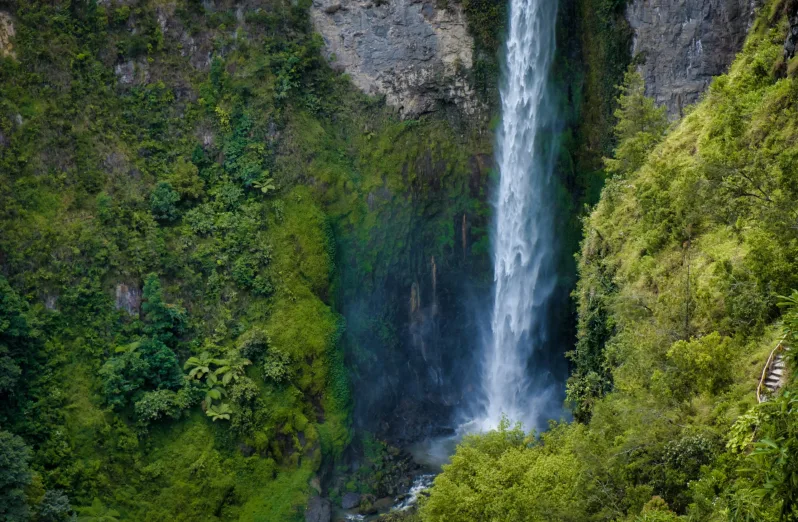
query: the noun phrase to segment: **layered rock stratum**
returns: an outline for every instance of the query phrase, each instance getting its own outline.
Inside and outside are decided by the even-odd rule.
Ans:
[[[461,7],[455,4],[441,9],[434,2],[420,0],[315,0],[311,9],[311,16],[316,29],[324,39],[326,57],[333,67],[348,74],[355,85],[367,94],[384,96],[387,104],[396,108],[402,117],[413,117],[437,111],[448,104],[453,104],[465,114],[471,115],[479,111],[480,105],[468,80],[468,73],[473,65],[473,40],[468,33],[466,19]]]

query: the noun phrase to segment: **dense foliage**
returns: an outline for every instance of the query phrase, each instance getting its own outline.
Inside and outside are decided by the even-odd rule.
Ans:
[[[473,137],[436,118],[399,122],[381,100],[362,96],[320,59],[321,38],[311,30],[306,2],[268,1],[242,7],[231,2],[101,2],[76,0],[49,2],[21,1],[2,9],[14,26],[13,53],[0,52],[0,456],[0,516],[4,520],[61,520],[76,514],[80,520],[293,520],[301,518],[317,470],[338,458],[351,439],[351,381],[345,365],[345,341],[352,358],[368,363],[373,354],[347,339],[339,305],[353,292],[380,285],[380,277],[415,277],[412,271],[396,264],[416,244],[457,254],[453,244],[455,216],[486,214],[471,177],[470,155],[491,150],[489,141],[475,129]],[[423,216],[426,229],[414,225]]]
[[[567,391],[578,422],[557,424],[537,439],[507,424],[494,433],[465,439],[419,513],[424,521],[462,520],[777,521],[798,520],[798,476],[794,457],[798,441],[798,389],[792,376],[781,393],[758,405],[754,394],[767,358],[783,337],[794,344],[798,310],[792,289],[798,286],[796,203],[798,81],[782,56],[791,2],[766,2],[743,50],[728,74],[715,79],[702,102],[669,130],[662,111],[644,98],[640,77],[630,71],[619,93],[615,152],[606,163],[611,174],[597,206],[585,220],[576,297],[579,315],[578,344],[571,355],[575,369]]]
[[[456,278],[485,271],[489,133],[434,117],[400,122],[380,100],[362,96],[320,59],[321,39],[310,29],[306,1],[271,0],[259,3],[23,1],[4,8],[14,26],[13,52],[0,52],[0,520],[295,520],[352,439],[352,387],[376,385],[373,368],[406,365],[396,318],[407,316],[406,290],[424,276]],[[753,393],[765,360],[782,335],[793,345],[798,342],[798,235],[796,231],[798,64],[783,57],[789,2],[768,1],[731,73],[715,80],[704,100],[674,127],[643,93],[642,79],[627,68],[630,34],[623,18],[624,0],[581,0],[561,6],[568,17],[577,12],[582,68],[564,47],[555,74],[572,119],[560,133],[563,208],[585,199],[610,174],[599,203],[585,220],[577,290],[578,334],[568,395],[576,423],[557,423],[537,438],[506,422],[494,433],[466,438],[418,513],[391,518],[438,520],[797,521],[798,390],[792,381],[778,397],[757,406]],[[461,0],[476,46],[472,81],[479,94],[494,103],[505,2],[490,0]],[[326,492],[336,501],[346,491],[381,491],[387,447],[363,433],[364,464],[344,486]],[[610,154],[592,183],[582,176]],[[353,313],[347,322],[339,312],[345,304]]]

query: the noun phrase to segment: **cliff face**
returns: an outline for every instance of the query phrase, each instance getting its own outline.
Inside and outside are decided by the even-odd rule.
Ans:
[[[387,2],[380,0],[315,0],[311,9],[311,16],[316,29],[324,38],[326,56],[333,67],[349,74],[354,84],[367,94],[384,95],[388,104],[396,108],[402,117],[410,118],[436,111],[444,104],[453,104],[466,114],[473,114],[480,108],[466,74],[473,66],[473,40],[468,33],[465,15],[460,7],[455,5],[442,9],[427,0],[398,0]]]
[[[754,15],[758,0],[633,0],[628,6],[626,16],[634,32],[633,55],[641,62],[640,69],[646,83],[647,94],[655,99],[658,104],[667,106],[669,117],[675,118],[681,115],[685,107],[695,102],[714,76],[724,73],[735,56],[741,49]]]
[[[7,13],[0,11],[0,56],[6,56],[15,57],[15,55],[11,41],[15,34],[15,30],[10,17]]]

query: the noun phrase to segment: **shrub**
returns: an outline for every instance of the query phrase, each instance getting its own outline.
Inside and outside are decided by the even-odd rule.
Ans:
[[[254,361],[264,354],[268,346],[269,341],[266,333],[261,328],[251,328],[240,337],[238,344],[238,350],[241,356]]]
[[[169,304],[164,301],[160,281],[156,274],[149,274],[145,279],[142,295],[142,311],[144,312],[145,332],[150,335],[168,345],[174,346],[179,336],[184,333],[187,320],[186,311],[181,307],[173,304]]]
[[[136,351],[131,351],[119,356],[113,357],[104,364],[99,373],[103,383],[103,395],[107,404],[116,408],[122,408],[127,405],[128,400],[131,395],[143,386],[148,367],[146,362],[141,359],[141,355]]]
[[[262,366],[263,372],[265,378],[279,384],[285,382],[290,378],[292,370],[291,363],[291,359],[290,355],[276,348],[271,348],[266,356]]]
[[[100,375],[103,381],[103,393],[106,401],[110,406],[120,408],[125,407],[133,396],[140,390],[176,389],[183,383],[183,375],[174,352],[157,339],[146,339],[138,343],[135,343],[120,355],[111,358],[103,366],[100,371]]]
[[[618,109],[614,112],[618,122],[615,128],[615,135],[618,143],[614,153],[614,159],[605,159],[608,172],[616,174],[626,174],[634,171],[641,167],[647,158],[648,152],[663,139],[668,126],[668,122],[665,107],[656,107],[653,100],[645,96],[645,87],[643,79],[632,65],[624,76],[624,84],[620,87],[621,93],[618,99]]]
[[[139,423],[146,425],[166,417],[177,419],[188,409],[200,403],[203,396],[203,392],[200,386],[193,382],[188,381],[177,392],[166,389],[157,390],[144,393],[135,403],[134,410]]]
[[[153,191],[150,198],[150,206],[153,216],[160,221],[174,221],[178,216],[177,204],[180,199],[180,195],[174,189],[170,183],[166,182],[159,182]]]
[[[719,333],[715,332],[709,335],[689,341],[679,341],[673,344],[667,354],[668,360],[675,366],[670,373],[673,392],[677,396],[683,396],[696,391],[717,394],[733,381],[734,359],[735,353],[731,339],[727,337],[721,337]]]
[[[147,366],[147,371],[146,382],[152,387],[158,389],[168,388],[175,389],[181,385],[183,375],[176,356],[173,351],[158,339],[149,339],[142,342],[140,349],[143,359]]]
[[[180,157],[175,163],[169,183],[177,192],[182,198],[197,199],[204,193],[204,182],[199,176],[199,171],[196,165],[182,157]]]
[[[0,519],[7,522],[22,522],[28,520],[29,512],[24,491],[25,487],[31,483],[32,477],[29,467],[30,451],[21,438],[6,431],[0,431]]]

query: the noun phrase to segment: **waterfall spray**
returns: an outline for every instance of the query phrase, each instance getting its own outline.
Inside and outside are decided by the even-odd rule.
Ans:
[[[501,96],[502,123],[497,138],[497,158],[500,174],[493,235],[495,286],[490,338],[484,349],[483,373],[484,413],[476,423],[481,430],[496,428],[504,414],[512,421],[521,421],[527,429],[541,426],[546,410],[550,409],[554,391],[546,368],[535,367],[534,354],[551,341],[547,310],[556,286],[556,253],[554,232],[555,196],[552,181],[555,152],[552,124],[555,120],[554,107],[549,90],[549,77],[555,49],[556,0],[511,0]]]

